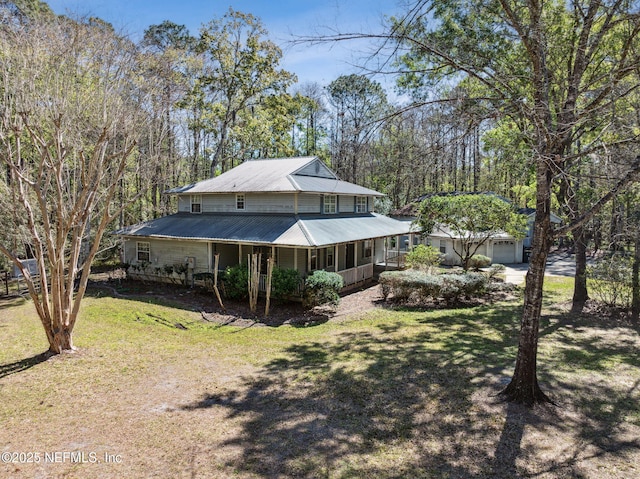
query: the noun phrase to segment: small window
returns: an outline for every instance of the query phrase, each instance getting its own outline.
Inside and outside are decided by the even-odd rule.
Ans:
[[[372,255],[372,240],[366,240],[362,242],[362,257],[365,258],[370,258]]]
[[[201,195],[191,195],[191,213],[201,213],[202,209],[201,206],[202,202],[202,198]]]
[[[324,213],[327,214],[335,214],[337,211],[337,196],[335,195],[328,195],[324,196]]]
[[[361,196],[357,197],[356,196],[355,212],[358,213],[363,213],[367,212],[367,197]]]
[[[150,242],[137,242],[137,262],[150,262]]]
[[[245,195],[243,194],[236,194],[236,209],[239,210],[244,210],[245,208]]]
[[[334,249],[333,247],[329,247],[326,251],[326,266],[329,267],[333,267],[334,265]]]

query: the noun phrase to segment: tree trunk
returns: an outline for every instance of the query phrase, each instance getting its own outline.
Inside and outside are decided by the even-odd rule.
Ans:
[[[72,340],[72,333],[70,329],[64,326],[62,326],[55,329],[47,331],[47,335],[50,347],[49,346],[49,351],[55,354],[59,354],[65,351],[70,351],[75,349]]]
[[[532,253],[526,278],[524,297],[524,303],[516,364],[512,379],[505,389],[500,393],[507,401],[521,403],[532,407],[535,403],[551,402],[539,387],[537,379],[537,352],[540,320],[542,305],[544,276],[546,267],[546,263],[550,248],[552,235],[550,217],[550,203],[552,172],[545,162],[539,161],[537,167],[537,179],[536,212],[534,224],[534,234],[532,246]]]
[[[586,242],[584,232],[584,228],[580,227],[574,230],[575,262],[576,266],[574,289],[572,307],[571,312],[576,313],[581,313],[589,297],[588,296],[586,270]]]
[[[637,327],[640,323],[639,319],[640,313],[640,228],[637,228],[634,249],[635,249],[634,256],[634,260],[632,270],[632,320]]]

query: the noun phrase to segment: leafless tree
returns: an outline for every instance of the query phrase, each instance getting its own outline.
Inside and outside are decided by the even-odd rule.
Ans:
[[[142,90],[137,86],[136,51],[132,44],[115,33],[110,25],[93,19],[76,21],[60,18],[46,21],[31,20],[0,30],[0,49],[3,57],[0,63],[0,159],[6,168],[6,175],[0,181],[1,194],[12,198],[11,213],[12,241],[0,243],[0,249],[22,272],[35,308],[45,330],[51,353],[74,349],[72,335],[89,277],[92,260],[99,250],[102,237],[122,209],[141,193],[122,180],[135,168],[136,144],[147,118],[143,105]],[[22,260],[31,255],[37,264],[35,270],[29,271]]]

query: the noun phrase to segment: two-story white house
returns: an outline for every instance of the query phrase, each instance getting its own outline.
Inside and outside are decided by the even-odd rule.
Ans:
[[[341,180],[317,157],[250,160],[214,178],[168,191],[178,197],[178,213],[125,228],[117,232],[123,239],[123,261],[132,265],[144,265],[147,277],[155,271],[160,278],[162,269],[167,265],[187,264],[189,277],[196,273],[213,271],[215,255],[219,258],[218,270],[246,262],[249,254],[260,252],[264,258],[273,257],[278,267],[298,270],[303,277],[318,269],[337,272],[344,278],[346,288],[374,277],[374,264],[384,264],[388,258],[387,244],[398,244],[400,236],[409,234],[410,225],[374,212],[374,199],[383,195],[378,192]]]

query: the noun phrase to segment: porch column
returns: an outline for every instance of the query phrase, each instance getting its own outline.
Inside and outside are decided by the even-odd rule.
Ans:
[[[397,268],[400,269],[400,243],[401,237],[399,234],[396,238],[397,259]]]
[[[294,248],[294,269],[297,270],[298,270],[298,248]]]
[[[211,273],[212,259],[212,252],[213,244],[210,242],[208,242],[208,252],[207,250],[208,255],[208,259],[207,272]]]
[[[241,265],[242,263],[242,246],[240,243],[238,246],[238,264]]]
[[[307,251],[307,272],[311,272],[311,248],[308,248]]]
[[[376,249],[376,241],[377,240],[373,239],[371,241],[371,250],[370,263],[375,265]]]
[[[358,241],[354,242],[354,262],[353,267],[356,268],[357,268],[358,264]]]
[[[334,272],[336,272],[336,274],[339,270],[339,257],[338,252],[339,254],[339,248],[337,244],[335,245],[334,246]]]
[[[388,265],[388,247],[389,237],[385,237],[384,240],[384,258],[385,270],[387,269]]]
[[[275,247],[273,244],[271,247],[271,257],[274,262],[276,258],[275,251]]]

